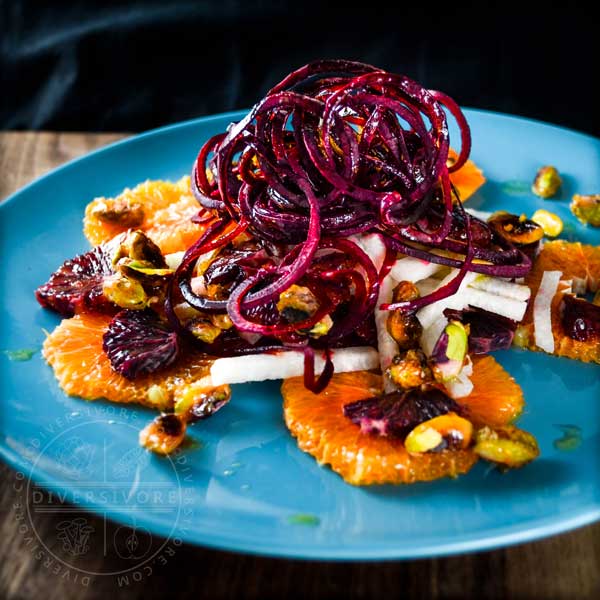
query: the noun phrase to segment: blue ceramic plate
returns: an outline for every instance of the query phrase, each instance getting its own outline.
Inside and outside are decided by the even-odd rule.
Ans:
[[[412,558],[480,550],[536,539],[590,523],[600,518],[600,383],[598,366],[519,351],[502,352],[497,357],[524,388],[528,408],[519,423],[539,439],[542,457],[528,467],[503,475],[481,463],[460,479],[401,487],[355,488],[299,450],[283,423],[278,382],[235,386],[233,403],[214,417],[191,429],[192,444],[172,460],[151,456],[137,448],[137,431],[154,415],[142,408],[125,409],[103,402],[89,403],[63,395],[39,352],[45,333],[60,321],[55,315],[39,307],[32,293],[62,261],[87,248],[80,226],[86,202],[98,195],[111,195],[148,178],[178,178],[188,172],[201,143],[241,116],[241,112],[196,120],[164,128],[109,146],[54,171],[20,191],[0,207],[2,255],[1,283],[2,309],[2,351],[37,350],[30,360],[6,352],[0,355],[0,455],[20,472],[18,477],[34,490],[40,485],[60,493],[58,498],[69,500],[115,520],[197,544],[247,552],[305,558],[352,559]],[[468,205],[485,210],[503,209],[530,214],[542,205],[558,213],[566,223],[564,236],[600,244],[598,232],[579,226],[568,210],[568,200],[574,192],[600,192],[600,140],[538,122],[468,109],[474,142],[473,157],[489,180]],[[559,199],[544,202],[530,194],[529,185],[539,165],[556,164],[566,180]]]

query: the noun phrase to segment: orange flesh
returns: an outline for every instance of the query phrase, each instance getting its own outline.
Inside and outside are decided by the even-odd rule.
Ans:
[[[361,433],[360,428],[343,415],[343,406],[351,402],[371,397],[381,390],[381,376],[364,371],[360,372],[336,374],[326,389],[317,395],[305,390],[301,376],[284,380],[282,388],[285,421],[292,434],[296,437],[300,448],[315,457],[320,464],[328,464],[349,483],[359,485],[409,483],[432,480],[447,476],[453,477],[468,471],[478,459],[471,449],[409,455],[401,440]],[[457,401],[468,408],[470,418],[477,424],[502,425],[514,419],[522,411],[523,397],[520,388],[491,356],[474,361],[474,374],[472,378],[475,388],[470,396]]]
[[[131,189],[126,189],[118,198],[141,204],[144,210],[144,220],[138,228],[144,231],[160,248],[163,254],[184,251],[196,241],[203,230],[205,226],[192,223],[190,219],[199,212],[200,206],[191,193],[189,177],[184,177],[175,183],[160,181],[147,181]],[[84,221],[84,234],[91,244],[95,245],[108,241],[121,232],[126,231],[127,227],[104,222],[93,215],[93,210],[105,198],[97,198],[86,206]]]
[[[482,172],[473,161],[468,160],[459,170],[450,174],[450,180],[457,190],[461,201],[465,201],[471,196],[484,184],[486,180]],[[459,156],[452,148],[449,153],[450,157],[455,159]]]
[[[188,390],[190,385],[209,373],[209,361],[205,356],[189,354],[175,365],[155,374],[146,375],[132,381],[113,371],[108,358],[102,348],[102,339],[110,321],[111,316],[83,313],[64,320],[46,339],[43,346],[43,356],[52,367],[60,386],[68,395],[81,397],[88,400],[103,398],[119,403],[138,403],[162,410],[173,407],[175,401]],[[147,394],[154,385],[153,393]]]
[[[558,292],[552,301],[551,314],[553,334],[555,344],[554,355],[566,357],[584,362],[593,362],[600,363],[600,344],[593,339],[585,342],[574,340],[565,334],[561,326],[560,310],[563,294],[572,290],[568,281],[572,282],[573,291],[580,293],[597,291],[600,283],[600,248],[575,242],[573,243],[560,240],[545,243],[525,281],[532,291],[530,303],[519,330],[524,333],[527,340],[526,347],[531,350],[541,351],[535,344],[533,320],[533,305],[544,271],[556,270],[563,272]]]

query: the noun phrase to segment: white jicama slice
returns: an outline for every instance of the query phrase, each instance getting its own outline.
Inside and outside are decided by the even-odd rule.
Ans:
[[[417,282],[430,277],[444,268],[444,266],[434,263],[412,257],[407,257],[397,260],[391,269],[390,273],[397,282],[404,281]]]
[[[552,329],[551,314],[551,309],[552,301],[558,289],[559,283],[563,272],[557,271],[544,271],[539,288],[534,301],[533,311],[534,338],[536,346],[548,353],[553,353],[555,347]]]
[[[390,312],[378,309],[380,305],[392,302],[393,290],[397,283],[388,272],[381,284],[376,308],[374,312],[377,335],[380,368],[384,375],[386,370],[399,350],[396,341],[392,338],[387,329],[387,322]],[[386,393],[391,392],[397,389],[395,385],[389,378],[384,376],[384,390]]]
[[[527,302],[493,294],[478,289],[470,288],[463,294],[464,302],[463,308],[469,305],[503,316],[518,322],[522,320],[527,308]]]
[[[426,306],[417,312],[416,315],[423,328],[425,329],[432,325],[442,314],[446,308],[451,308],[459,310],[465,307],[469,303],[465,303],[463,291],[477,275],[477,273],[467,272],[457,292],[453,295],[435,302]],[[441,288],[455,278],[458,272],[455,268],[437,285],[436,289]]]
[[[177,252],[165,255],[165,261],[168,267],[172,269],[177,269],[181,263],[184,255],[186,251]]]
[[[269,380],[280,379],[302,375],[304,371],[304,353],[299,351],[283,351],[276,353],[268,353],[217,359],[211,366],[210,377],[210,382],[213,386]],[[336,373],[376,369],[379,365],[379,359],[377,351],[373,347],[365,346],[335,349],[330,352]],[[320,352],[315,353],[315,374],[322,372],[325,362]]]
[[[386,247],[380,234],[374,233],[368,234],[354,235],[349,237],[349,239],[358,245],[370,258],[378,272],[381,270],[385,259],[386,251]]]
[[[497,295],[522,301],[528,301],[531,294],[531,290],[528,286],[508,281],[505,279],[483,275],[479,275],[470,283],[469,287],[485,291]]]

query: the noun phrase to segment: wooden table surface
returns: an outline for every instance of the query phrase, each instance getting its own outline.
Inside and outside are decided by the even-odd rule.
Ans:
[[[600,599],[600,523],[542,541],[494,551],[454,557],[406,562],[360,563],[311,562],[261,558],[186,546],[177,548],[174,556],[137,582],[119,583],[114,576],[98,575],[75,581],[77,575],[39,556],[38,543],[23,526],[23,508],[15,488],[19,475],[0,462],[0,598],[43,598],[49,600],[112,598],[161,598],[187,596],[198,598],[338,598],[342,599],[399,597],[406,598],[477,598]],[[0,132],[0,199],[56,166],[124,136],[120,134]],[[37,515],[34,519],[35,531],[59,559],[63,550],[56,542],[56,527],[61,515]],[[92,548],[85,557],[84,568],[90,572],[119,570],[121,558],[104,556],[101,548]],[[95,526],[102,526],[96,516],[87,519]]]

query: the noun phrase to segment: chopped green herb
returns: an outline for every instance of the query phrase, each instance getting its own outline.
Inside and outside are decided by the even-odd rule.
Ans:
[[[556,427],[562,431],[562,437],[555,440],[553,445],[557,449],[563,451],[572,451],[578,448],[581,444],[582,439],[581,436],[581,428],[574,425],[557,425]]]
[[[9,360],[21,362],[28,361],[37,353],[38,349],[19,349],[17,350],[5,350],[4,352],[7,356]]]
[[[300,513],[288,517],[288,523],[293,525],[316,526],[320,525],[320,520],[317,516],[310,514],[304,514]]]
[[[530,185],[528,182],[515,180],[511,180],[509,181],[505,181],[501,186],[502,191],[507,194],[512,195],[525,195],[530,193]]]

